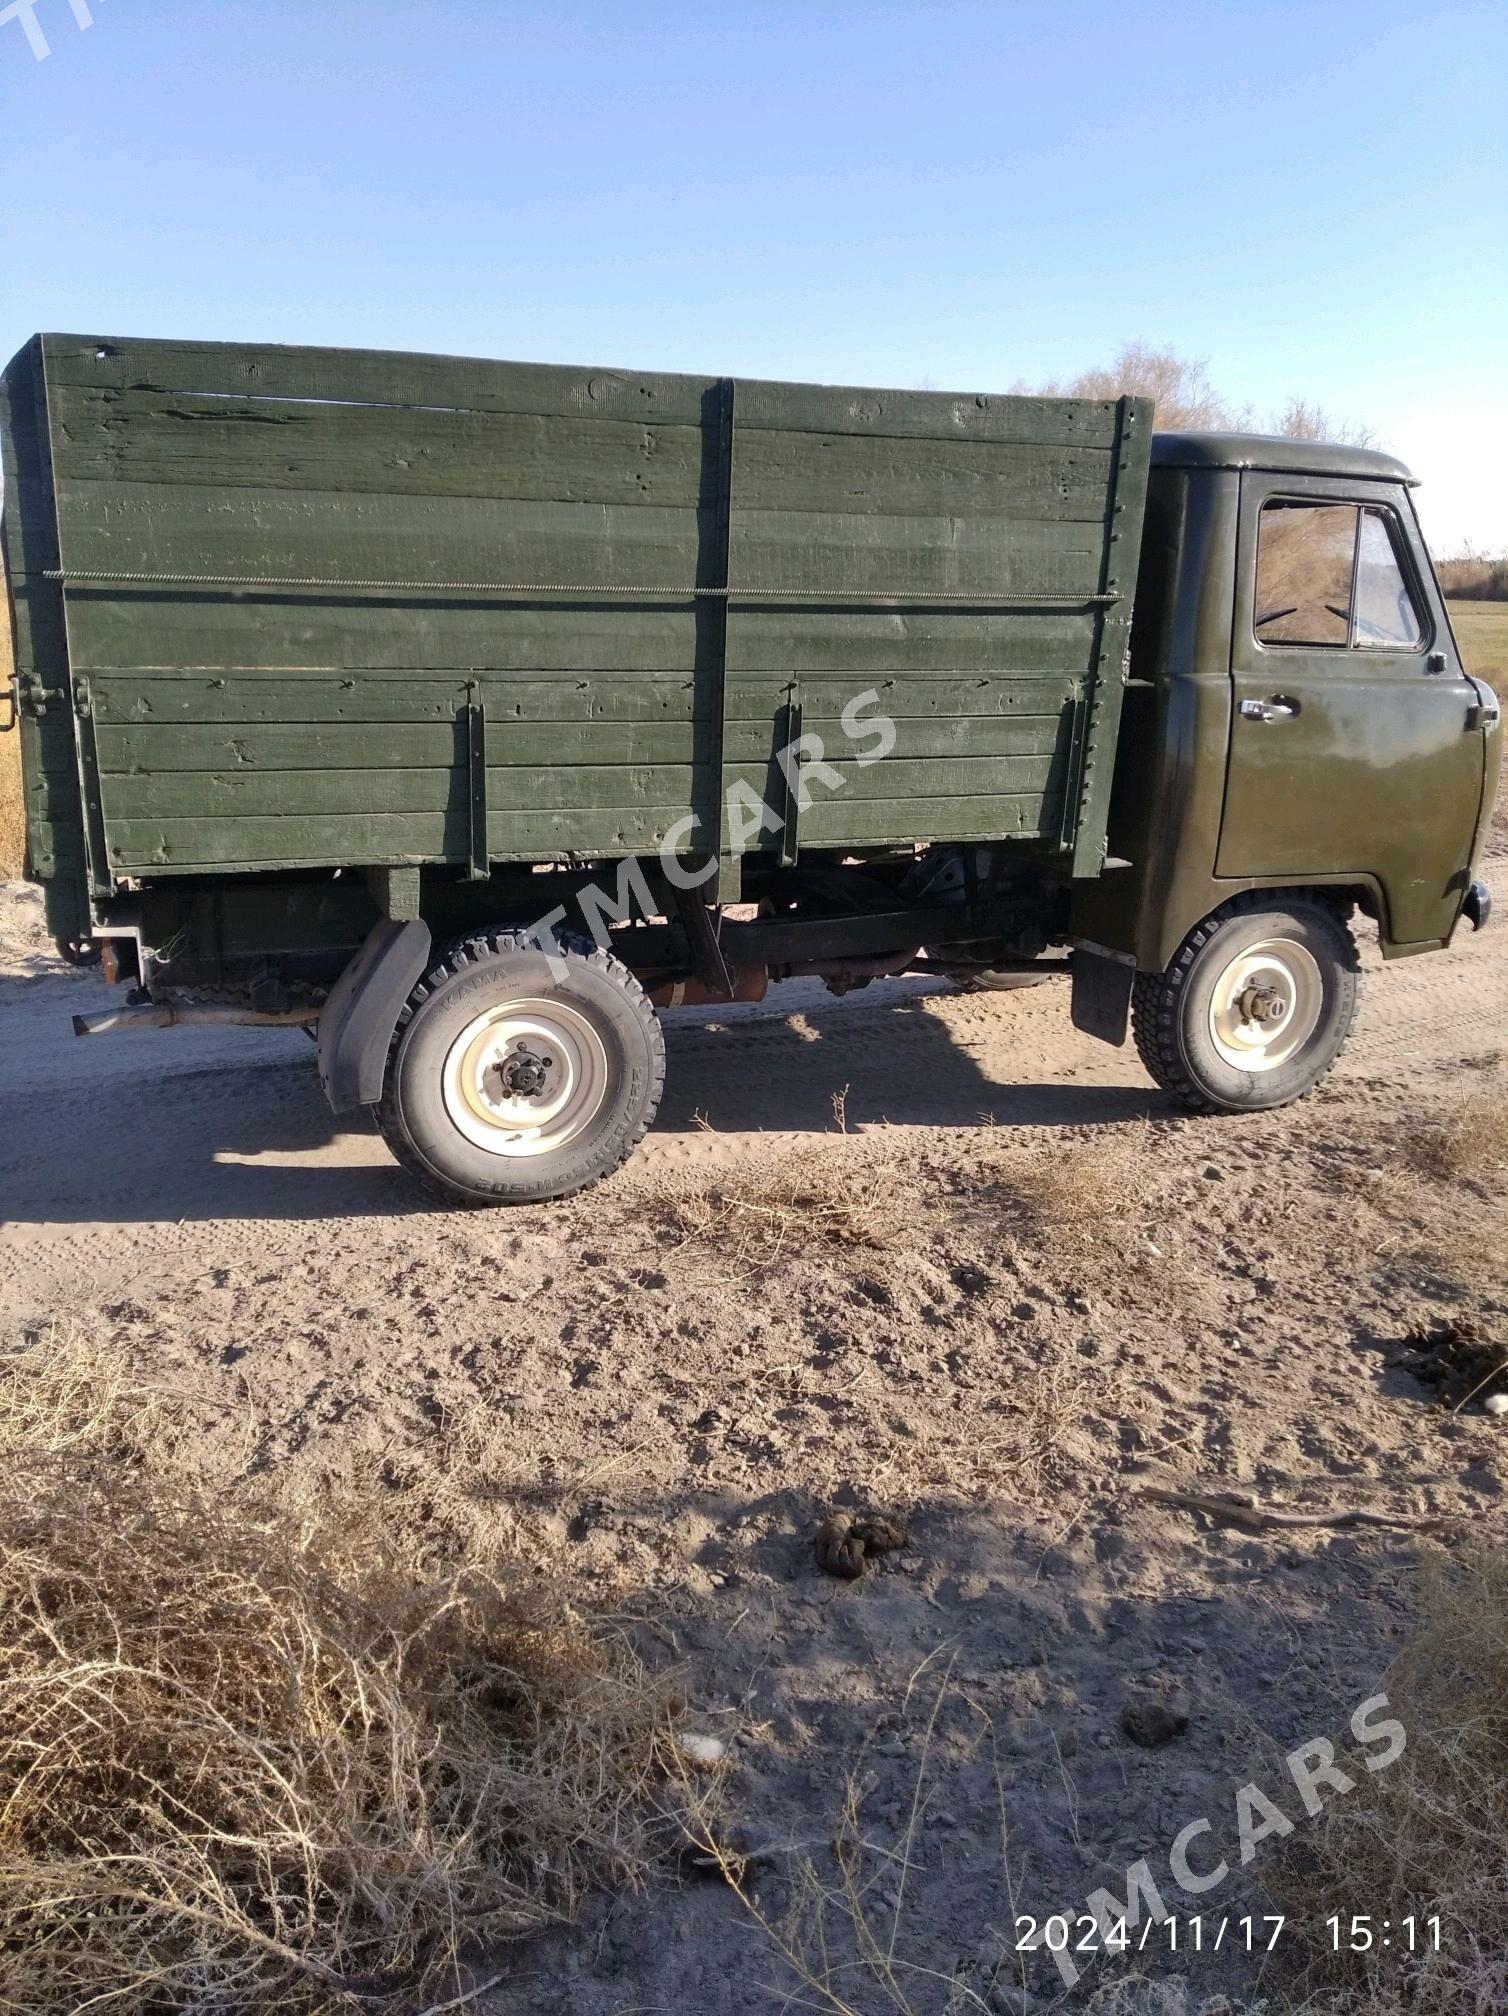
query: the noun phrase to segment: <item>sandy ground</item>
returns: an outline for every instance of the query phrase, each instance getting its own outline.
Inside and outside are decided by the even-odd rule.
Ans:
[[[576,1202],[515,1213],[451,1213],[419,1202],[373,1132],[331,1119],[298,1032],[182,1032],[76,1043],[67,1017],[112,999],[97,975],[68,972],[41,947],[35,892],[10,885],[0,912],[0,1021],[5,1053],[0,1304],[13,1324],[69,1313],[168,1371],[190,1371],[222,1395],[226,1448],[342,1482],[364,1471],[421,1497],[463,1446],[483,1453],[490,1504],[526,1573],[561,1577],[683,1668],[697,1726],[729,1740],[726,1821],[755,1858],[758,1905],[818,1971],[807,1880],[838,1881],[830,1843],[851,1784],[861,1793],[863,1908],[908,1975],[916,2010],[1078,2007],[1210,2012],[1279,1992],[1291,1929],[1273,1959],[1154,1941],[1117,1971],[1096,1959],[1070,1994],[1045,1956],[1005,1956],[1015,1913],[1070,1913],[1142,1855],[1163,1873],[1178,1828],[1206,1815],[1229,1850],[1235,1790],[1254,1779],[1302,1826],[1281,1750],[1320,1734],[1341,1742],[1407,1622],[1412,1530],[1305,1528],[1250,1533],[1143,1497],[1147,1484],[1251,1492],[1264,1503],[1438,1517],[1458,1529],[1503,1520],[1508,1423],[1441,1410],[1399,1359],[1411,1321],[1465,1309],[1499,1330],[1508,1317],[1501,1173],[1422,1174],[1417,1143],[1467,1099],[1503,1102],[1508,932],[1384,970],[1369,950],[1362,1026],[1334,1078],[1301,1107],[1244,1122],[1179,1120],[1135,1062],[1072,1031],[1060,982],[1002,997],[961,997],[924,982],[887,982],[838,1001],[804,982],[753,1008],[670,1017],[668,1100],[631,1170]],[[719,1881],[667,1879],[636,1898],[595,1902],[579,1927],[519,1949],[487,2009],[594,2015],[775,2009],[796,1980],[772,1939]],[[756,1220],[779,1174],[812,1160],[875,1204],[876,1244],[828,1244],[808,1221],[773,1256]],[[900,1513],[910,1545],[853,1584],[818,1571],[811,1533],[831,1505]],[[1182,1697],[1190,1724],[1165,1747],[1141,1748],[1121,1726],[1128,1704]],[[1174,1908],[1236,1923],[1257,1896],[1240,1873],[1195,1903],[1163,1884]],[[854,2011],[897,2006],[863,1971],[844,1977]],[[1104,2000],[1129,1967],[1154,1985]],[[1249,1875],[1266,1882],[1279,1850],[1267,1843]],[[722,1230],[696,1234],[708,1198]]]

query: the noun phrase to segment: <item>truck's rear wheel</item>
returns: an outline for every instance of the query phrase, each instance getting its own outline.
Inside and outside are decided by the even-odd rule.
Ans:
[[[584,940],[562,939],[551,956],[523,937],[502,933],[470,939],[451,949],[412,991],[394,1034],[377,1122],[394,1154],[429,1190],[453,1204],[533,1203],[573,1194],[616,1169],[646,1132],[659,1103],[665,1067],[661,1027],[637,980],[620,961]]]
[[[1133,1025],[1138,1051],[1152,1079],[1191,1109],[1206,1113],[1260,1110],[1288,1103],[1314,1087],[1336,1061],[1353,1023],[1359,988],[1357,948],[1348,928],[1325,899],[1255,893],[1234,899],[1190,932],[1164,974],[1138,974],[1133,991]]]

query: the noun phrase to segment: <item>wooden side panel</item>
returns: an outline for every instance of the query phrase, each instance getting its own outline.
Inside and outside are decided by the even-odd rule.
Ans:
[[[1060,853],[1074,850],[1089,746],[1105,678],[1122,679],[1119,662],[1107,670],[1105,597],[1119,592],[1107,562],[1122,529],[1115,488],[1125,444],[1124,402],[1062,402],[771,385],[740,385],[730,565],[727,710],[730,721],[772,720],[777,744],[788,725],[804,735],[810,805],[796,808],[800,844],[861,846],[894,839],[1033,837]],[[895,725],[889,753],[870,763],[854,761],[860,747],[875,753],[867,724],[881,713]],[[778,794],[786,783],[774,748],[768,788]],[[859,714],[845,726],[844,705],[867,694]],[[913,722],[947,725],[919,740]],[[742,781],[731,751],[725,786]]]
[[[825,744],[831,784],[800,817],[803,844],[862,846],[914,839],[1025,836],[1063,847],[1099,773],[1085,763],[1108,644],[1103,605],[1125,434],[1117,404],[807,387],[379,353],[41,338],[50,465],[22,457],[15,494],[36,489],[39,522],[55,514],[72,674],[81,684],[111,874],[588,856],[655,849],[668,833],[711,844],[733,786],[781,802],[781,742],[794,719]],[[485,718],[485,838],[470,787],[468,707]],[[61,833],[67,770],[45,763],[36,816]],[[893,722],[894,744],[882,763],[863,762],[876,713]],[[45,598],[17,596],[38,637],[48,621]],[[55,591],[49,649],[62,648],[62,601]],[[865,731],[844,714],[863,695]]]
[[[12,625],[15,673],[20,691],[54,696],[39,703],[28,698],[19,723],[28,874],[45,884],[49,930],[60,940],[85,937],[89,927],[86,855],[62,589],[46,575],[59,564],[52,493],[51,450],[39,341],[33,340],[0,375],[0,446],[4,469],[4,510],[0,525],[10,609],[0,611],[0,620]]]
[[[704,608],[686,592],[706,576],[709,532],[717,512],[716,381],[435,358],[46,338],[57,456],[57,496],[75,666],[90,684],[111,870],[117,874],[316,863],[407,863],[472,858],[465,708],[476,698],[486,714],[488,851],[501,858],[618,847],[623,834],[659,836],[692,811],[715,819],[718,747],[711,735],[721,671]],[[225,582],[89,579],[133,574],[228,577]],[[619,586],[665,592],[617,598]]]

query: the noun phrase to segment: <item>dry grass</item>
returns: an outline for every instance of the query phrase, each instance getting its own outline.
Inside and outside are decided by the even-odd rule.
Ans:
[[[1487,1181],[1508,1172],[1508,1096],[1487,1097],[1463,1102],[1438,1122],[1411,1130],[1405,1141],[1406,1160],[1422,1174],[1439,1181]]]
[[[467,1987],[466,1959],[506,1936],[570,1914],[585,1883],[636,1880],[675,1824],[660,1785],[670,1759],[671,1701],[621,1640],[590,1628],[547,1592],[517,1592],[494,1562],[435,1577],[375,1507],[299,1503],[200,1478],[166,1453],[187,1416],[178,1396],[155,1393],[63,1329],[0,1359],[0,2011],[46,2016],[97,2006],[123,2012],[415,2008]]]
[[[1466,1557],[1430,1564],[1421,1594],[1422,1628],[1386,1677],[1390,1708],[1408,1733],[1407,1749],[1389,1768],[1370,1776],[1357,1769],[1355,1790],[1329,1802],[1305,1853],[1289,1871],[1299,1919],[1314,1926],[1312,1899],[1323,1897],[1322,1913],[1369,1915],[1374,1925],[1413,1916],[1422,1941],[1429,1918],[1441,1920],[1441,1951],[1399,1956],[1399,1939],[1385,1952],[1334,1955],[1319,1947],[1314,1965],[1315,2006],[1355,2016],[1479,2016],[1508,2007],[1508,1955],[1502,1934],[1508,1921],[1508,1556],[1485,1544]]]
[[[878,1250],[895,1244],[912,1215],[907,1187],[893,1160],[867,1143],[842,1138],[796,1152],[768,1155],[714,1175],[678,1171],[656,1187],[650,1205],[678,1248],[705,1248],[732,1274],[759,1274],[811,1250]]]
[[[192,1467],[198,1450],[193,1430],[216,1406],[209,1398],[181,1385],[174,1387],[150,1380],[119,1351],[106,1345],[76,1321],[59,1321],[0,1346],[0,1467],[77,1454],[135,1464],[150,1462],[156,1467]]]
[[[1067,1290],[1160,1295],[1177,1287],[1181,1268],[1163,1199],[1165,1172],[1157,1160],[1155,1135],[1145,1122],[1133,1126],[1103,1129],[1087,1140],[1024,1148],[1014,1129],[984,1130],[963,1182],[967,1194],[1008,1234],[1028,1265],[1057,1280]]]
[[[1045,1152],[1018,1175],[1018,1189],[1035,1233],[1059,1253],[1076,1256],[1103,1249],[1105,1242],[1144,1234],[1158,1186],[1148,1127],[1142,1125],[1123,1131],[1109,1132],[1064,1154]]]

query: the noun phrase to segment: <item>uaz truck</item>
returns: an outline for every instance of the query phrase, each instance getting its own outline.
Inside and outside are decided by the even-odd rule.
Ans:
[[[1498,776],[1498,703],[1463,667],[1399,462],[1380,452],[1245,435],[1156,433],[1147,403],[873,390],[358,352],[51,335],[32,339],[3,374],[4,514],[29,852],[57,944],[131,989],[119,1013],[78,1018],[80,1033],[198,1021],[307,1024],[334,1110],[371,1109],[398,1159],[448,1200],[498,1203],[565,1196],[619,1166],[652,1122],[664,1077],[661,1008],[760,996],[771,980],[817,974],[838,991],[910,971],[988,988],[1066,967],[1075,1023],[1112,1044],[1134,1037],[1152,1079],[1193,1110],[1236,1114],[1294,1100],[1333,1064],[1356,1010],[1355,911],[1373,919],[1387,959],[1438,949],[1489,909],[1473,870]]]

